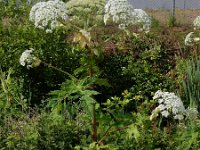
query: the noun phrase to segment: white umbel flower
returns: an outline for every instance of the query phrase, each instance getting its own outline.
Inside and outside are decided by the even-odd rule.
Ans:
[[[129,4],[127,0],[109,0],[105,6],[105,12],[104,19],[104,23],[107,24],[107,23],[110,18],[114,23],[118,23],[120,26],[120,24],[124,24],[128,25],[131,21],[132,17],[132,14],[133,8],[131,4]]]
[[[75,16],[79,18],[80,19],[85,17],[82,15],[103,15],[104,11],[104,7],[106,2],[106,0],[70,0],[70,1],[66,3],[66,6],[68,11],[70,15],[71,16]]]
[[[184,117],[185,109],[183,104],[180,98],[173,93],[165,92],[160,91],[162,90],[158,90],[155,94],[153,98],[153,99],[158,101],[159,105],[159,106],[155,108],[155,110],[159,109],[162,116],[166,118],[170,115],[172,115],[174,119],[182,120]],[[156,111],[151,112],[153,113]]]
[[[34,22],[35,27],[42,29],[44,29],[48,32],[50,32],[50,30],[52,30],[56,28],[59,21],[60,20],[65,21],[68,19],[67,10],[65,6],[65,3],[61,1],[57,0],[49,0],[51,1],[44,2],[40,2],[34,5],[31,10],[29,15],[30,19],[30,21]]]
[[[200,37],[195,36],[195,33],[194,32],[190,32],[190,33],[186,35],[185,41],[184,41],[186,46],[193,46],[194,44],[199,42],[200,41]]]
[[[200,16],[198,16],[194,19],[193,23],[194,29],[200,29]]]
[[[141,24],[142,26],[141,30],[147,32],[151,31],[150,30],[151,24],[151,19],[144,10],[140,9],[133,9],[132,5],[130,4],[129,4],[128,0],[109,0],[105,6],[105,13],[104,18],[104,22],[106,25],[108,21],[111,20],[115,23],[119,24],[119,28],[122,29],[131,24],[136,25]]]
[[[68,13],[70,17],[70,21],[75,25],[79,27],[84,29],[88,29],[89,28],[97,25],[102,23],[103,19],[104,11],[104,7],[106,3],[106,0],[69,0],[66,4],[67,9],[69,13]]]
[[[192,46],[194,43],[193,44],[194,40],[193,41],[194,37],[194,32],[190,32],[190,33],[186,35],[185,40],[186,41],[184,41],[186,46]]]
[[[135,24],[141,24],[143,26],[142,29],[143,31],[148,32],[150,31],[151,25],[151,18],[149,16],[144,10],[140,9],[134,9],[132,13],[133,13],[132,23]]]
[[[34,50],[35,49],[31,48],[27,50],[26,50],[21,54],[20,59],[19,61],[20,65],[28,67],[26,68],[28,69],[33,68],[35,66],[39,66],[39,65],[41,61],[41,60],[36,57],[33,55]]]
[[[24,51],[21,56],[19,61],[22,66],[26,66],[28,64],[27,68],[30,68],[32,66],[29,64],[32,64],[32,54],[34,50],[35,49],[30,48],[32,49],[26,50]]]

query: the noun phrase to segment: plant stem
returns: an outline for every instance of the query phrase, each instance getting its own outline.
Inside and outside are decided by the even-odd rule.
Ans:
[[[62,70],[62,69],[56,67],[51,65],[52,64],[45,63],[47,62],[42,61],[42,63],[50,68],[54,69],[67,75],[71,78],[76,79],[78,79],[74,77],[74,76],[67,72]]]
[[[92,117],[93,117],[92,120],[92,138],[93,142],[97,142],[97,124],[96,115],[95,104],[94,102],[93,106],[92,110],[93,108]],[[92,66],[92,64],[89,64],[89,68],[88,73],[90,78],[92,78],[94,74]],[[90,53],[90,57],[88,57],[92,60],[94,55],[91,49],[90,51],[89,49]],[[94,90],[94,86],[90,86],[92,87],[90,88]]]
[[[117,128],[114,130],[109,132],[109,130],[110,130],[112,126],[109,127],[106,131],[103,136],[98,142],[99,145],[103,145],[102,144],[105,139],[110,133],[114,133],[118,131],[119,131],[119,132],[124,130],[128,128],[129,128],[130,125],[127,125],[123,127]]]

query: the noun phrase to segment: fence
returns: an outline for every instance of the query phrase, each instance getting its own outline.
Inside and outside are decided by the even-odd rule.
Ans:
[[[169,17],[173,17],[176,18],[177,22],[183,24],[192,24],[193,20],[199,15],[200,15],[200,0],[129,0],[129,1],[133,6],[135,8],[145,9],[149,14],[159,21],[164,24],[168,23],[169,19]],[[48,1],[46,0],[15,0],[17,5],[18,5],[22,2],[20,1],[26,2],[27,5],[31,5],[39,1]],[[3,2],[9,3],[9,1],[14,1],[12,0],[0,0],[1,1],[5,1]],[[68,0],[61,0],[64,1],[70,1]]]
[[[169,19],[169,17],[172,17],[176,18],[177,22],[182,24],[186,24],[190,25],[197,16],[200,15],[200,0],[129,0],[129,1],[133,6],[135,8],[139,8],[147,10],[149,14],[160,21],[160,22],[165,24],[168,23]]]
[[[181,9],[199,9],[200,7],[200,0],[129,0],[129,1],[133,6],[134,8],[151,9],[172,9],[173,7],[175,1],[175,7]]]

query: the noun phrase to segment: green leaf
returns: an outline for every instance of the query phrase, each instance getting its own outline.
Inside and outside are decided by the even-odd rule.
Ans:
[[[93,108],[95,103],[95,101],[92,97],[88,96],[83,96],[82,98],[81,96],[81,100],[80,98],[82,106],[86,113],[90,116],[92,116],[93,112]]]
[[[138,141],[139,136],[140,138],[140,134],[138,130],[137,126],[136,126],[132,124],[132,125],[129,126],[127,130],[127,138],[131,139],[133,136],[135,139],[137,143]]]

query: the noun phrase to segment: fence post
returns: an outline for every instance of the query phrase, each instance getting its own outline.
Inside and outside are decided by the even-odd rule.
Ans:
[[[184,11],[186,8],[186,0],[184,0]]]
[[[172,26],[175,26],[176,20],[176,12],[175,14],[176,8],[176,0],[173,0],[173,4],[172,17]]]

